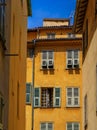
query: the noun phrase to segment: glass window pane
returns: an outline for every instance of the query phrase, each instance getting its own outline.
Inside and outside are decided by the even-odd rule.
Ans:
[[[35,97],[39,97],[39,88],[35,88]]]
[[[47,53],[48,52],[44,51],[42,53],[42,59],[47,59]]]
[[[68,105],[72,105],[72,98],[68,98]]]
[[[78,90],[78,88],[74,88],[74,96],[78,96],[79,95]]]
[[[52,130],[52,123],[48,123],[48,130]]]
[[[74,130],[79,130],[79,124],[78,123],[74,123]]]
[[[26,93],[30,93],[30,88],[31,84],[29,83],[27,83],[26,86]]]
[[[72,97],[72,88],[67,88],[67,95],[68,97]]]
[[[56,107],[57,106],[61,105],[58,103],[60,102],[59,98],[56,98],[55,103]]]
[[[60,97],[60,88],[55,88],[55,97]]]
[[[26,102],[30,102],[30,94],[26,94]]]
[[[72,58],[72,51],[70,49],[67,54],[67,58]]]
[[[39,99],[35,99],[35,106],[38,106],[39,104]]]
[[[74,105],[78,105],[78,98],[74,98]]]
[[[72,130],[72,123],[67,123],[67,130]]]
[[[74,58],[78,58],[78,50],[75,50],[74,53]]]
[[[54,52],[50,51],[48,53],[48,59],[53,59],[53,53]]]
[[[41,130],[46,130],[46,123],[41,123]]]

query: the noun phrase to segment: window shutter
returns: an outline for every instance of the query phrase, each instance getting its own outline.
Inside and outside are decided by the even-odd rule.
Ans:
[[[34,107],[40,107],[40,88],[34,88]]]
[[[60,88],[54,88],[54,107],[60,107]]]
[[[26,86],[26,103],[31,103],[31,83],[27,83]]]

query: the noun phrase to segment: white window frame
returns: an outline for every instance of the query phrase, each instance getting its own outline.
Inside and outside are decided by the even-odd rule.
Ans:
[[[71,123],[72,125],[72,130],[74,130],[74,124],[78,124],[79,126],[79,130],[80,130],[80,123],[78,122],[67,122],[66,125],[66,130],[68,130],[67,127],[68,123]]]
[[[31,83],[26,83],[26,88],[27,90],[28,85],[27,87],[27,84],[29,84],[30,90],[29,94],[26,89],[26,97],[28,95],[29,95],[29,99],[28,103],[26,99],[26,104],[31,104]]]
[[[54,52],[53,50],[44,50],[42,51],[41,60],[41,68],[43,69],[53,69],[54,68]],[[47,58],[46,59],[43,59],[43,53],[46,52],[47,56]],[[52,58],[50,60],[48,57],[49,57],[49,53],[52,52]],[[43,68],[43,64],[44,60],[46,63],[46,68]],[[52,63],[53,68],[52,66],[52,68],[49,67],[49,62],[51,61]]]
[[[69,69],[73,69],[76,68],[75,69],[78,68],[79,68],[79,54],[79,50],[77,49],[73,50],[67,50],[66,55],[66,68]],[[77,51],[78,53],[78,58],[74,58],[74,52]],[[68,52],[71,51],[72,55],[72,57],[70,58],[68,58]],[[68,63],[69,59],[72,63],[70,68],[68,66],[69,64]],[[75,60],[77,60],[78,62],[78,64],[74,64]],[[74,67],[76,66],[74,65],[78,65],[78,66]]]
[[[66,107],[80,107],[80,88],[78,87],[67,87],[66,90]],[[68,95],[68,90],[69,88],[72,89],[72,97],[70,97]],[[78,90],[78,96],[75,97],[74,94],[74,89],[77,88]],[[78,104],[76,106],[74,103],[76,97],[78,100]],[[68,102],[68,99],[70,99],[71,98],[71,104],[69,106]]]
[[[54,130],[54,126],[53,122],[41,122],[40,125],[40,130],[41,130],[41,125],[42,123],[46,124],[46,130],[48,130],[48,124],[51,123],[52,125],[52,130]]]

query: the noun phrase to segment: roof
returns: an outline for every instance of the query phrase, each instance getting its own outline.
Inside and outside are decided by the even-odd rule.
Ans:
[[[88,6],[88,0],[77,0],[76,9],[74,19],[74,23],[73,32],[78,33],[82,33],[83,26],[85,14],[86,14],[87,4]]]
[[[40,26],[42,27],[31,28],[33,29],[28,29],[28,32],[40,30],[38,29],[60,29],[58,28],[63,29],[72,29],[73,26]]]
[[[70,21],[69,17],[68,19],[64,18],[63,18],[44,18],[43,21]]]

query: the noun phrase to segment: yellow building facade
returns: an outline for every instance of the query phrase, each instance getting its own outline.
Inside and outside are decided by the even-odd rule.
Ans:
[[[75,33],[83,33],[83,67],[82,65],[83,71],[83,107],[83,129],[86,130],[96,130],[97,128],[97,0],[91,1],[93,0],[78,0],[77,3],[75,18],[75,20],[74,29]]]
[[[58,129],[65,130],[82,130],[82,68],[82,46],[81,39],[80,35],[73,35],[72,32],[72,26],[70,26],[69,21],[70,20],[64,19],[44,19],[44,25],[46,26],[36,28],[34,29],[29,29],[28,32],[28,40],[27,47],[28,51],[27,64],[27,80],[26,91],[26,130],[60,130]],[[52,27],[50,22],[57,23],[57,26],[55,23]],[[62,25],[59,23],[62,22]]]
[[[27,32],[27,20],[28,14],[29,16],[31,12],[30,10],[31,5],[30,0],[10,0],[6,1],[4,0],[0,0],[0,130],[25,130],[25,94],[26,88],[25,90],[26,78],[26,50]]]

